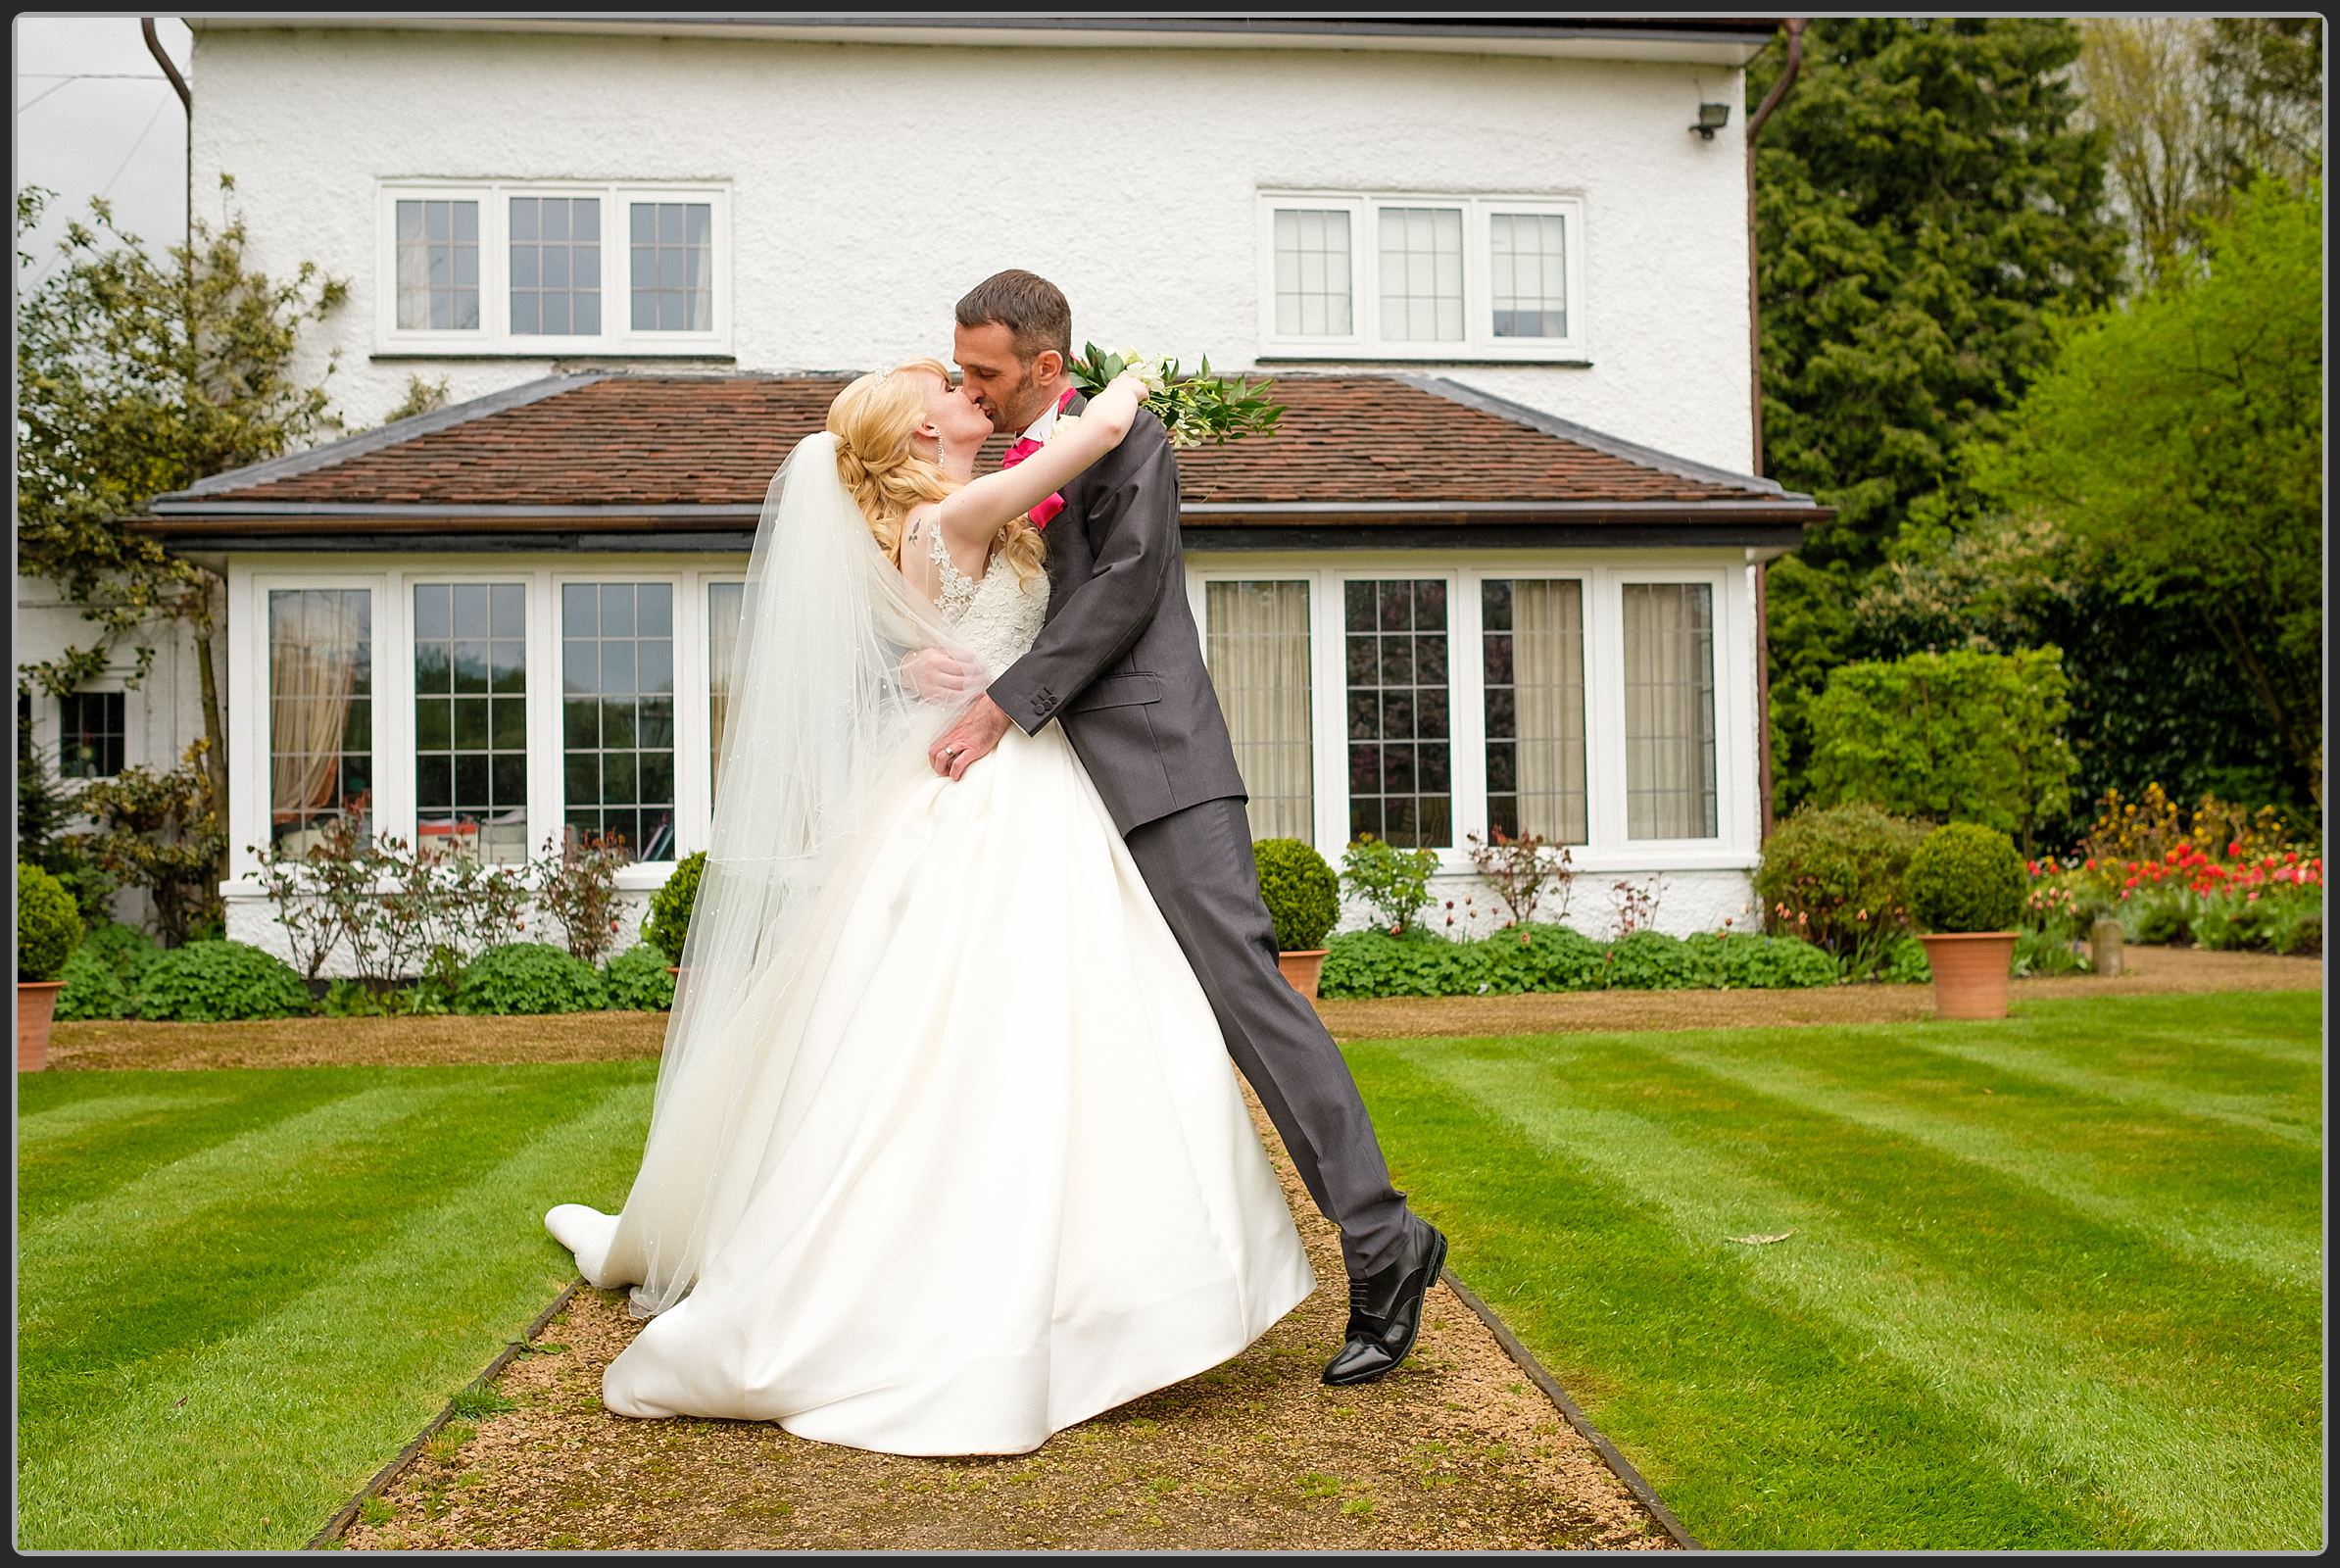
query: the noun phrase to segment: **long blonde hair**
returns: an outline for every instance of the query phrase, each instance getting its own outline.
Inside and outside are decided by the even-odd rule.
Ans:
[[[912,437],[925,418],[927,388],[918,373],[930,373],[950,385],[949,369],[940,360],[921,358],[902,363],[890,371],[863,374],[841,391],[829,409],[825,427],[839,438],[837,462],[840,478],[853,494],[875,539],[890,560],[899,564],[902,522],[908,512],[921,505],[943,500],[959,486]],[[1005,525],[994,546],[1025,582],[1042,569],[1046,549],[1040,532],[1022,515]]]

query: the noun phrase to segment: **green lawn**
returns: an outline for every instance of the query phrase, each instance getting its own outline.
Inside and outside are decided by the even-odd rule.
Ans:
[[[23,1548],[297,1548],[574,1276],[568,1257],[542,1230],[542,1212],[562,1200],[616,1208],[639,1156],[657,1062],[585,1065],[49,1073],[19,1076],[18,1547]]]
[[[1503,1316],[1701,1541],[1732,1548],[2316,1548],[2321,1543],[2321,994],[2297,992],[2026,1002],[2006,1022],[1365,1043],[1344,1046],[1401,1188],[1452,1239],[1451,1266]],[[1789,1233],[1769,1246],[1728,1239]]]

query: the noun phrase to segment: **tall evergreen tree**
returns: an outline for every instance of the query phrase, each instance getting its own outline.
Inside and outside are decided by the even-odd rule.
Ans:
[[[1801,74],[1758,141],[1756,170],[1766,471],[1785,485],[1813,493],[1839,514],[1771,571],[1771,672],[1777,805],[1796,802],[1809,742],[1804,713],[1827,669],[1843,659],[1850,601],[1913,513],[1956,510],[1966,495],[1959,446],[1993,429],[2051,353],[2047,313],[2102,305],[2119,287],[2123,232],[2104,212],[2105,136],[2073,122],[2078,100],[2067,76],[2079,49],[2079,31],[2065,19],[1827,19],[1810,24]],[[1774,51],[1748,70],[1749,106],[1769,90],[1781,62]]]

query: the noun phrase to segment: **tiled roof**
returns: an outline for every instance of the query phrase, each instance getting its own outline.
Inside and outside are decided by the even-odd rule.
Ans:
[[[797,440],[819,429],[845,375],[719,375],[611,373],[549,379],[212,479],[157,501],[152,513],[167,533],[179,518],[282,517],[308,509],[355,524],[364,513],[491,517],[517,508],[594,509],[642,516],[685,507],[706,520],[737,511],[751,526],[773,473]],[[1239,522],[1255,507],[1261,519],[1300,520],[1294,514],[1348,506],[1392,518],[1489,508],[1502,514],[1613,507],[1658,521],[1747,511],[1825,516],[1826,511],[1764,480],[1703,468],[1432,377],[1354,373],[1278,374],[1273,395],[1287,407],[1277,438],[1189,449],[1180,454],[1182,499],[1193,521]]]

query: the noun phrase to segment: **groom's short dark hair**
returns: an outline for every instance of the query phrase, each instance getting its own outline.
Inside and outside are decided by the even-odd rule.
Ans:
[[[1012,269],[994,273],[958,300],[954,316],[959,326],[1004,325],[1010,332],[1018,359],[1028,362],[1049,348],[1070,359],[1070,309],[1066,297],[1054,284],[1030,271]]]

